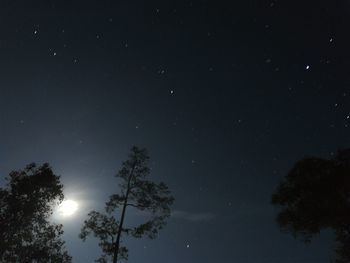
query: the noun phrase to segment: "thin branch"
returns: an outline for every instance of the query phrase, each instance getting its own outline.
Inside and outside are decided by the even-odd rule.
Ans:
[[[130,203],[128,203],[125,205],[137,208],[142,208],[146,209],[150,207],[151,206],[147,206],[137,205]]]

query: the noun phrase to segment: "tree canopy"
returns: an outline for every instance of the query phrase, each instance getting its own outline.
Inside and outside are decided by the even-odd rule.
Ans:
[[[322,229],[332,229],[335,231],[337,244],[336,253],[337,257],[336,262],[341,263],[350,262],[350,154],[350,150],[340,150],[334,159],[326,159],[311,157],[298,161],[290,171],[286,177],[280,184],[276,191],[272,196],[272,204],[278,206],[280,210],[277,216],[277,222],[282,230],[291,233],[296,237],[300,237],[304,242],[310,242],[315,235],[319,234]]]
[[[71,258],[66,251],[61,236],[63,234],[62,225],[51,224],[48,220],[53,211],[53,205],[57,204],[63,200],[63,186],[60,182],[60,177],[54,174],[50,166],[46,163],[40,166],[33,163],[26,166],[23,170],[13,171],[6,177],[7,183],[5,187],[0,189],[0,262],[9,262],[66,263],[71,262]]]
[[[113,262],[115,263],[120,259],[128,259],[128,248],[122,245],[122,238],[128,236],[139,238],[146,236],[152,239],[157,237],[158,231],[164,227],[166,223],[166,219],[170,216],[170,208],[174,200],[166,184],[162,183],[155,183],[146,179],[150,172],[148,165],[149,157],[146,150],[137,147],[133,147],[128,159],[123,164],[116,176],[119,180],[119,193],[111,195],[105,207],[105,212],[101,213],[96,211],[91,211],[81,230],[80,236],[84,241],[88,235],[92,234],[100,240],[99,245],[103,251],[102,256],[95,262],[107,262],[107,258],[112,258]],[[126,212],[128,208],[137,209],[143,211],[148,212],[149,217],[147,221],[139,225],[131,227],[126,227],[125,222]],[[117,220],[117,213],[118,212],[119,217]]]

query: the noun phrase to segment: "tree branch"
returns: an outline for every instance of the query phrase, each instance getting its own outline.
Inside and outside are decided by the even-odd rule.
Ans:
[[[141,208],[146,209],[150,207],[150,206],[137,205],[130,203],[128,203],[125,205],[137,208]]]

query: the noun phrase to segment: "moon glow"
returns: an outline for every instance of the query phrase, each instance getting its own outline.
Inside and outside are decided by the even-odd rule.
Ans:
[[[58,212],[63,216],[65,217],[73,215],[77,210],[78,208],[78,203],[72,200],[65,200],[59,205],[58,210]]]

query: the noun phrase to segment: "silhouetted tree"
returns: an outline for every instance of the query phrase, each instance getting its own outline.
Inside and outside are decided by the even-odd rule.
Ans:
[[[63,200],[63,186],[60,182],[59,176],[55,175],[47,163],[37,167],[34,163],[28,165],[22,170],[12,172],[6,177],[7,183],[5,187],[0,189],[0,262],[13,262],[28,263],[32,262],[41,263],[64,263],[71,262],[71,258],[65,250],[64,243],[60,238],[63,233],[61,225],[52,224],[47,220],[52,213],[52,206]]]
[[[157,184],[146,179],[150,172],[148,165],[149,158],[146,149],[141,149],[137,147],[133,147],[127,161],[123,162],[122,167],[117,174],[116,177],[120,179],[120,193],[111,196],[105,207],[106,213],[102,213],[93,211],[88,214],[88,220],[84,221],[84,224],[81,230],[80,237],[85,241],[86,237],[91,233],[100,240],[99,244],[104,254],[95,262],[106,263],[108,258],[112,258],[113,263],[115,263],[120,259],[128,259],[128,249],[121,245],[123,236],[131,235],[136,238],[147,236],[152,239],[157,237],[158,232],[166,224],[166,220],[170,215],[170,207],[174,200],[167,186],[163,183]],[[125,219],[127,208],[132,208],[148,212],[150,217],[148,221],[137,226],[130,228],[125,227]],[[119,221],[115,217],[115,213],[117,208],[121,208]]]
[[[313,236],[319,234],[322,229],[332,229],[335,231],[337,244],[336,253],[336,263],[350,263],[350,154],[350,150],[341,150],[334,159],[307,158],[297,162],[272,196],[272,203],[281,209],[277,217],[277,222],[282,230],[291,233],[296,237],[301,237],[303,241],[310,242]]]

